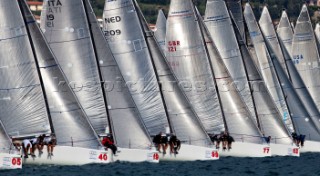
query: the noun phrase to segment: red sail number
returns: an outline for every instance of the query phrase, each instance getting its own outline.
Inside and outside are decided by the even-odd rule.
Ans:
[[[153,160],[159,160],[159,154],[158,153],[154,153],[153,158]]]
[[[293,154],[299,154],[299,149],[298,148],[294,148],[293,150]]]
[[[103,160],[106,161],[107,161],[108,157],[107,158],[107,154],[101,154],[100,153],[99,158],[102,162]]]
[[[212,154],[213,159],[214,158],[218,158],[219,157],[219,153],[217,151],[213,151]]]
[[[268,154],[270,150],[271,149],[267,147],[263,149],[263,152],[267,154]]]

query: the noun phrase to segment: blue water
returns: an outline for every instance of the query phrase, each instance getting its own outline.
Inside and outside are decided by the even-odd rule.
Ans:
[[[215,175],[264,175],[268,176],[285,175],[303,175],[310,176],[315,175],[320,176],[320,154],[310,154],[302,154],[300,158],[292,157],[279,157],[257,158],[231,158],[233,157],[222,158],[218,161],[207,161],[185,162],[162,162],[158,164],[144,163],[121,163],[119,162],[106,165],[67,166],[26,166],[21,170],[0,171],[0,176],[77,176],[106,176],[115,175],[119,176],[123,175],[138,176],[150,176],[148,175],[157,176],[188,176],[197,175],[201,176],[206,175],[210,176]]]

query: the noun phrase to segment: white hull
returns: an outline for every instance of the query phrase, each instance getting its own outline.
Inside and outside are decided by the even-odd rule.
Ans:
[[[21,157],[20,155],[4,153],[0,153],[0,170],[5,169],[21,169],[22,167],[22,162],[23,162]]]
[[[134,149],[122,148],[118,148],[119,151],[115,157],[113,154],[113,161],[117,161],[132,162],[146,162],[159,163],[159,155],[157,151],[155,150],[148,150]]]
[[[170,154],[170,147],[168,147],[168,148],[165,155],[162,153],[158,154],[160,155],[160,161],[188,161],[207,160],[218,160],[219,158],[219,154],[217,150],[216,149],[203,147],[190,145],[185,144],[181,144],[181,147],[178,154],[177,155],[173,154]]]
[[[299,147],[297,147],[293,145],[274,144],[270,144],[270,146],[272,150],[272,156],[292,156],[299,157],[300,155],[300,151]]]
[[[112,160],[111,152],[110,152],[103,150],[98,150],[90,149],[75,147],[61,146],[57,146],[55,147],[53,152],[53,156],[48,156],[46,145],[43,150],[43,154],[39,155],[37,150],[35,151],[36,157],[34,158],[29,155],[29,158],[23,158],[23,162],[26,164],[33,164],[64,165],[83,165],[87,164],[96,163],[105,164],[111,162]]]
[[[234,157],[266,157],[271,156],[272,151],[271,150],[270,146],[261,144],[248,143],[244,142],[233,142],[232,145],[232,149],[230,150],[222,150],[220,147],[219,152],[220,156],[223,157],[229,156]]]
[[[312,141],[310,141],[306,140],[304,144],[304,147],[300,148],[300,152],[302,153],[311,152],[320,152],[320,142]]]

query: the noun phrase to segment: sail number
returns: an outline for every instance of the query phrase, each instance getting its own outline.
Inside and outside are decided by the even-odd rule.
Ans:
[[[121,35],[121,30],[117,29],[119,30],[116,30],[104,31],[104,33],[106,37],[110,36]]]
[[[107,154],[100,154],[98,158],[102,161],[107,161],[108,157],[107,158]]]
[[[303,55],[294,55],[292,58],[292,60],[294,64],[298,64],[304,59]]]
[[[270,150],[270,148],[269,147],[265,147],[264,149],[263,147],[263,153],[268,154]]]
[[[16,165],[19,166],[21,165],[21,158],[12,158],[12,161],[11,162],[14,167]]]
[[[299,149],[297,148],[293,148],[293,154],[299,154]]]
[[[168,44],[168,52],[176,52],[177,50],[177,46],[180,46],[180,41],[169,41]]]

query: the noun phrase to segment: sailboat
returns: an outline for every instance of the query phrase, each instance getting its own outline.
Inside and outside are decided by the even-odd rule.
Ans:
[[[262,133],[266,136],[271,136],[270,145],[272,149],[272,155],[282,155],[298,156],[300,155],[299,148],[291,145],[292,143],[292,139],[290,134],[281,118],[281,115],[268,90],[259,71],[258,70],[250,53],[244,41],[241,37],[241,35],[234,19],[233,24],[239,45],[242,54],[242,58],[244,62],[248,78],[257,116],[258,126]]]
[[[154,33],[155,38],[157,39],[158,43],[164,53],[165,51],[165,45],[166,29],[166,22],[167,22],[166,18],[162,9],[160,9],[158,13],[158,15],[156,23],[156,27]]]
[[[6,133],[0,119],[0,145],[1,143],[0,152],[0,170],[9,169],[21,169],[22,167],[22,160],[21,155],[15,154],[16,152],[17,151],[13,149],[11,145],[11,142],[9,137]]]
[[[52,26],[48,25],[45,26],[46,36],[51,39],[51,45],[60,58],[59,64],[64,66],[65,72],[69,82],[77,77],[81,80],[82,83],[88,83],[84,81],[90,81],[91,85],[84,85],[88,90],[82,90],[78,92],[76,88],[73,90],[77,96],[81,98],[84,105],[84,110],[91,114],[91,121],[95,127],[95,131],[101,136],[111,134],[115,144],[119,146],[119,154],[111,156],[113,161],[119,161],[140,162],[145,161],[158,162],[156,150],[150,150],[151,140],[140,120],[139,114],[130,100],[131,96],[127,94],[127,87],[120,91],[116,88],[109,89],[103,83],[117,83],[117,77],[121,76],[118,71],[112,55],[104,38],[101,30],[97,24],[96,18],[88,1],[59,1],[61,4],[58,11],[54,11],[50,10],[54,4],[46,3],[48,9],[44,10],[42,17],[50,15],[56,15],[53,21],[46,18],[41,18],[45,24],[56,24]],[[73,27],[80,26],[74,30],[82,31],[74,36],[72,32],[68,31],[70,37],[79,37],[78,40],[65,40],[65,38],[61,38],[59,43],[57,38],[51,38],[51,35],[62,36],[66,34],[58,28],[63,28],[66,16],[72,20]],[[78,53],[72,54],[67,65],[63,54],[68,54],[70,50],[64,50],[64,45],[71,44],[69,49],[79,50]],[[74,22],[75,16],[72,14],[61,15],[67,12],[69,7],[78,7],[79,11],[74,11],[76,15],[82,16]],[[84,71],[85,70],[84,74],[76,74]],[[84,57],[79,59],[82,53]],[[67,68],[75,66],[75,69]],[[118,101],[109,100],[114,98]],[[123,88],[121,83],[120,88]],[[132,129],[130,131],[129,125]]]
[[[294,130],[290,114],[289,114],[287,105],[277,77],[272,64],[270,64],[267,55],[266,48],[264,40],[262,36],[261,31],[256,20],[253,12],[251,7],[249,3],[246,3],[244,12],[244,16],[247,28],[250,34],[250,38],[254,46],[255,51],[257,58],[255,61],[255,65],[257,65],[262,76],[272,97],[278,108],[282,116],[282,118],[285,123],[290,131]]]
[[[287,14],[285,10],[282,13],[279,24],[277,28],[277,32],[279,39],[280,42],[280,39],[285,46],[286,50],[290,53],[292,52],[292,47],[293,33],[293,29],[290,22]]]
[[[207,2],[205,14],[204,21],[210,33],[215,44],[233,80],[243,99],[250,111],[252,117],[256,116],[253,104],[253,102],[248,82],[245,71],[244,65],[242,61],[241,54],[237,42],[234,31],[232,27],[230,17],[224,0],[208,0]],[[254,119],[255,123],[257,121]]]
[[[154,162],[159,162],[158,152],[151,147],[152,143],[150,136],[141,118],[139,111],[134,103],[127,86],[123,83],[123,77],[120,72],[119,68],[97,21],[96,17],[89,1],[90,0],[85,0],[84,3],[90,29],[97,59],[99,63],[99,71],[103,79],[105,92],[105,100],[106,98],[108,116],[110,119],[110,127],[112,128],[114,140],[120,151],[116,156],[112,156],[114,161],[143,162],[143,161]]]
[[[298,73],[295,69],[292,59],[289,57],[289,53],[285,49],[284,44],[280,41],[281,46],[284,50],[285,58],[287,66],[289,72],[292,76],[292,82],[296,85],[301,85],[298,88],[294,87],[286,76],[280,65],[279,61],[272,48],[270,43],[268,41],[266,42],[268,50],[270,53],[270,58],[273,64],[278,76],[285,94],[287,98],[288,106],[292,114],[296,134],[297,133],[306,135],[306,141],[305,145],[301,147],[301,152],[320,152],[320,144],[319,142],[320,134],[316,124],[319,122],[313,119],[319,117],[319,113],[311,115],[307,113],[310,112],[310,108],[316,109],[315,105],[312,106],[312,101],[311,97],[303,83],[301,78]],[[309,100],[309,103],[303,103],[307,101],[305,100]],[[301,97],[299,99],[298,93]],[[296,109],[301,108],[298,110]]]
[[[137,1],[134,1],[135,6],[138,14],[145,37],[158,78],[161,84],[160,89],[163,95],[163,98],[168,108],[168,117],[172,130],[181,142],[182,141],[181,149],[179,150],[179,154],[161,155],[160,160],[187,160],[191,161],[202,160],[215,160],[219,159],[219,154],[217,150],[212,148],[213,146],[209,137],[196,114],[194,112],[190,103],[180,88],[177,80],[171,69],[165,56],[160,47],[160,43],[156,40],[155,36],[149,28],[140,8],[139,7]]]
[[[26,2],[27,1],[18,1],[6,0],[1,2],[1,11],[3,17],[10,17],[11,20],[4,20],[5,26],[0,30],[7,31],[0,36],[5,40],[0,40],[3,46],[0,52],[8,57],[2,59],[1,80],[2,84],[1,93],[2,100],[6,102],[1,103],[1,120],[5,130],[10,137],[14,139],[23,139],[37,136],[41,134],[55,134],[57,141],[57,145],[54,149],[53,155],[50,155],[44,148],[43,153],[31,158],[24,158],[23,163],[29,164],[79,165],[93,163],[110,163],[110,156],[108,152],[100,149],[101,145],[96,134],[74,95],[71,91],[69,85],[59,84],[65,82],[65,78],[42,34]]]
[[[284,58],[284,57],[281,50],[278,39],[276,36],[276,32],[269,12],[267,7],[266,5],[263,9],[259,22],[259,25],[262,32],[266,37],[267,41],[268,40],[276,54],[282,67],[287,74],[288,76],[288,73]]]
[[[292,51],[291,55],[297,69],[307,88],[319,110],[320,108],[320,95],[319,97],[320,91],[319,87],[320,85],[320,63],[319,50],[317,46],[316,40],[310,19],[309,13],[306,5],[303,5],[301,12],[298,18],[294,32],[293,40],[292,45]],[[318,129],[320,129],[320,119],[316,119],[318,120]]]

